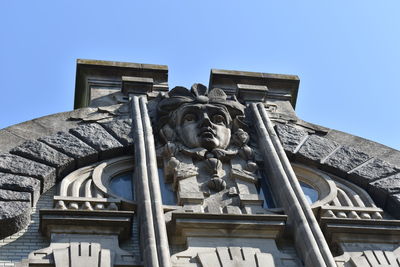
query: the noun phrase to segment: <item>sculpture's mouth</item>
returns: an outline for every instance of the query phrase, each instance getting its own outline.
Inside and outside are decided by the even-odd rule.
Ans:
[[[214,138],[216,135],[215,131],[212,128],[208,127],[203,127],[202,129],[201,127],[200,133],[198,135],[199,137],[204,138]]]

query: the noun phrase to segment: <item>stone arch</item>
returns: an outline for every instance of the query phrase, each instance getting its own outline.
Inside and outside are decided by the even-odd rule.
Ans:
[[[382,145],[357,137],[335,131],[334,134],[328,134],[333,130],[303,122],[293,123],[287,121],[284,123],[276,123],[275,129],[279,137],[285,151],[292,162],[298,162],[341,177],[347,181],[357,185],[369,193],[376,204],[396,218],[400,218],[400,167],[396,160],[400,157],[400,152]],[[367,153],[361,150],[363,143],[366,147],[370,142],[376,151],[383,153],[373,155],[371,152]]]
[[[40,195],[45,192],[59,181],[67,174],[78,168],[95,162],[114,157],[128,154],[133,148],[133,141],[131,133],[131,122],[128,117],[101,111],[101,108],[84,108],[69,112],[55,114],[16,125],[0,130],[1,144],[0,153],[0,239],[19,231],[29,223],[30,212]]]

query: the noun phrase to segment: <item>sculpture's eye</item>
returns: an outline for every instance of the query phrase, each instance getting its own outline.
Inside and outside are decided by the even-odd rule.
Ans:
[[[188,113],[184,115],[183,119],[183,123],[188,123],[193,122],[197,120],[197,118],[196,114],[192,113]]]
[[[215,114],[211,117],[213,118],[211,119],[213,123],[218,124],[225,124],[225,117],[223,115],[219,114]]]

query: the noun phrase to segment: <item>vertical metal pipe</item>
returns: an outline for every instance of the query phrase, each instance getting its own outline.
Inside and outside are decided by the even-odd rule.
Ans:
[[[328,267],[329,266],[336,266],[335,262],[331,253],[328,245],[321,230],[317,221],[305,196],[291,165],[281,144],[279,139],[274,130],[271,120],[270,120],[266,111],[262,104],[258,104],[257,106],[261,116],[263,122],[271,139],[277,154],[287,176],[289,180],[291,186],[293,190],[305,216],[320,250],[323,257]]]
[[[151,197],[148,180],[148,176],[146,162],[146,148],[144,138],[144,133],[139,102],[138,96],[131,96],[131,107],[135,146],[135,175],[137,187],[138,202],[140,211],[140,217],[141,237],[143,244],[144,266],[159,267],[156,242],[156,237],[154,229],[153,215],[151,201]]]
[[[157,244],[160,266],[165,267],[171,266],[167,232],[166,229],[161,193],[157,166],[157,162],[155,150],[154,139],[151,123],[148,113],[147,106],[147,100],[143,97],[139,97],[143,127],[144,129],[144,137],[146,148],[146,162],[148,173],[151,197],[152,209],[154,222],[154,226],[157,239]]]
[[[330,266],[325,263],[324,259],[319,250],[317,243],[307,222],[306,218],[291,186],[288,178],[277,153],[259,112],[255,103],[251,104],[251,109],[254,115],[256,123],[255,123],[259,138],[259,142],[262,147],[264,159],[266,164],[269,168],[267,171],[272,186],[280,203],[288,216],[289,222],[292,226],[294,233],[295,244],[299,252],[300,256],[304,261],[306,266]]]

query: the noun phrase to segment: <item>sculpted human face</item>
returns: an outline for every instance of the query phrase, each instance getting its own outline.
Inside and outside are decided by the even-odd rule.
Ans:
[[[232,120],[226,108],[224,107],[211,104],[187,104],[182,106],[177,110],[176,123],[176,130],[178,135],[182,141],[187,147],[192,148],[202,147],[210,150],[217,148],[225,149],[228,145],[231,137],[230,125]]]

